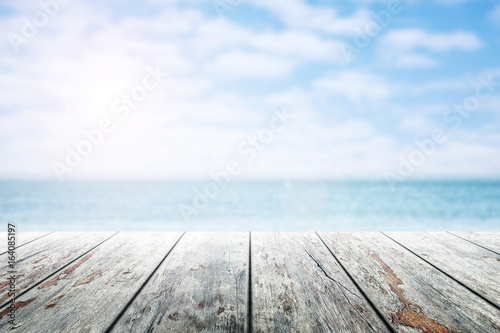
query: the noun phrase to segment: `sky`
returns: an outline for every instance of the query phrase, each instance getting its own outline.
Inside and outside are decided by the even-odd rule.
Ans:
[[[322,0],[216,0],[80,1],[76,0],[0,1],[0,179],[173,178],[204,178],[226,172],[245,178],[375,178],[401,180],[420,178],[498,178],[500,174],[500,4],[494,1],[440,0],[383,1],[373,0],[330,1]]]

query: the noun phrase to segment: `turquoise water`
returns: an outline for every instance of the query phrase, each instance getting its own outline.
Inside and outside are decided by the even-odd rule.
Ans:
[[[74,181],[62,182],[40,181],[0,181],[0,217],[4,222],[13,221],[21,231],[50,230],[210,230],[226,231],[243,230],[283,231],[330,230],[500,230],[500,180],[424,181],[408,181],[392,187],[383,181],[234,181],[223,188],[212,180],[200,181]]]

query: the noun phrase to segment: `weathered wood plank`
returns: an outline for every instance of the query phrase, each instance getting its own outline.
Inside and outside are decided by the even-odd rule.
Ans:
[[[71,262],[114,234],[110,232],[91,233],[71,232],[55,232],[39,240],[16,249],[16,262],[15,266],[16,276],[16,293],[19,294],[25,291],[40,281],[44,279]],[[0,255],[0,304],[2,305],[7,301],[8,297],[9,282],[6,278],[11,275],[9,271],[7,254]]]
[[[500,307],[500,285],[498,281],[500,273],[500,256],[466,241],[444,232],[434,232],[430,233],[416,232],[386,232],[387,235],[407,248],[412,251],[465,285]]]
[[[16,313],[17,326],[9,326],[5,320],[0,320],[0,331],[31,333],[48,332],[104,332],[111,324],[137,291],[163,259],[182,234],[178,232],[172,233],[134,233],[124,232],[117,235],[98,246],[87,255],[77,261],[71,266],[25,294],[18,301],[19,307]],[[0,318],[6,313],[0,312]]]
[[[19,247],[24,245],[28,243],[41,238],[51,233],[49,232],[26,232],[22,231],[20,232],[16,232],[16,247]],[[0,232],[0,255],[6,253],[8,245],[7,242],[7,232]]]
[[[325,242],[357,281],[364,291],[377,306],[397,328],[400,332],[500,332],[500,311],[436,269],[432,267],[391,240],[381,233],[319,233]]]
[[[499,254],[500,254],[500,232],[450,232],[454,235],[462,238],[471,242],[475,243],[480,246],[484,247]]]
[[[388,332],[387,328],[318,237],[313,233],[257,233],[252,233],[252,258],[253,324],[254,332]]]
[[[130,306],[113,328],[112,332],[247,332],[247,325],[249,238],[249,233],[196,233],[186,234]]]

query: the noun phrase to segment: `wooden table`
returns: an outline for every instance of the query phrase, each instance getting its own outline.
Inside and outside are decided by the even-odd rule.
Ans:
[[[18,233],[15,268],[15,325],[9,323],[9,274],[6,233],[1,233],[0,261],[0,332],[9,332],[261,332],[500,332],[500,233],[445,232],[417,233],[395,232],[369,232],[349,233],[327,232],[274,233],[260,232],[213,233],[205,232],[94,232]]]

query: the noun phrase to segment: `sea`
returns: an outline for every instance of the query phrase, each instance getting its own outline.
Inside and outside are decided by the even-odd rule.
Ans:
[[[379,180],[245,180],[226,182],[208,179],[204,180],[186,180],[84,181],[0,180],[0,218],[6,226],[9,221],[21,231],[176,231],[183,230],[216,231],[403,231],[500,231],[500,180],[407,180],[394,184]]]

